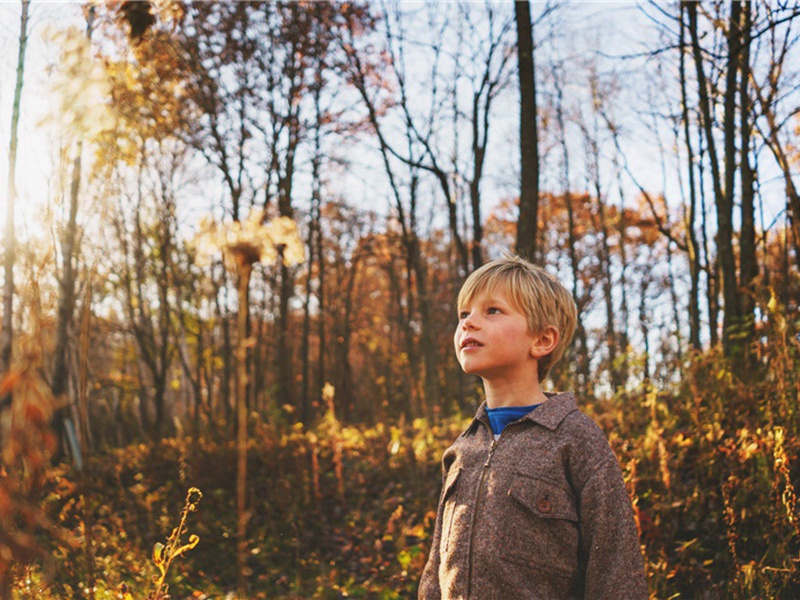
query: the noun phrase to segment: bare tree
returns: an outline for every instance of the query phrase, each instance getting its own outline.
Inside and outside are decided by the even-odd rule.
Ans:
[[[767,39],[768,60],[766,71],[761,77],[750,70],[750,82],[761,117],[755,120],[755,125],[773,156],[783,178],[786,197],[786,208],[791,226],[791,245],[794,249],[796,265],[800,268],[800,196],[795,179],[796,170],[792,168],[789,138],[786,131],[798,109],[796,104],[786,105],[791,96],[785,93],[786,88],[796,89],[796,82],[789,79],[790,75],[786,68],[788,62],[792,60],[791,50],[797,45],[797,36],[792,30],[796,15],[796,9],[786,18],[774,7],[765,4],[766,13],[763,26],[754,33],[753,37]],[[791,11],[791,6],[784,9]]]
[[[14,285],[13,271],[15,259],[16,243],[14,216],[17,192],[16,185],[16,166],[18,142],[18,131],[24,75],[25,59],[28,37],[28,21],[30,0],[22,0],[21,5],[20,27],[16,79],[12,109],[11,130],[9,153],[9,169],[6,226],[4,240],[5,251],[4,262],[3,312],[2,327],[0,331],[0,373],[8,372],[12,365],[13,327]],[[10,404],[10,396],[0,399],[0,405]]]
[[[741,307],[733,241],[733,195],[737,163],[735,139],[736,100],[738,87],[737,78],[742,58],[741,19],[742,6],[739,2],[732,2],[727,35],[727,61],[725,65],[725,89],[723,99],[723,118],[722,127],[724,148],[721,167],[713,126],[715,122],[712,112],[713,91],[706,76],[703,51],[700,45],[697,4],[692,2],[686,2],[692,53],[695,65],[700,108],[710,165],[716,210],[717,222],[716,246],[722,283],[722,293],[724,304],[723,327],[723,349],[730,354],[737,343],[736,331],[741,321]]]
[[[158,144],[158,151],[151,156],[142,148],[138,167],[131,183],[130,204],[120,206],[115,214],[114,227],[124,264],[117,271],[118,282],[122,295],[129,328],[139,352],[140,380],[140,417],[146,432],[157,439],[168,433],[170,425],[167,392],[168,377],[176,354],[175,327],[171,293],[174,287],[176,240],[176,217],[175,188],[178,171],[185,156],[178,143],[170,148],[168,144]]]
[[[590,363],[587,332],[584,322],[585,310],[591,299],[590,291],[582,285],[580,258],[578,254],[578,243],[576,234],[575,199],[571,191],[570,158],[566,127],[563,70],[553,65],[552,76],[555,93],[555,116],[562,156],[562,183],[564,204],[567,215],[567,250],[572,278],[572,295],[578,309],[576,328],[576,343],[578,392],[583,396],[591,393]]]
[[[495,101],[508,83],[510,57],[508,37],[511,29],[511,19],[502,14],[498,14],[495,7],[487,2],[486,11],[488,34],[485,49],[481,49],[481,55],[472,58],[469,62],[480,67],[475,76],[471,76],[473,89],[469,119],[471,134],[472,171],[469,181],[469,192],[472,222],[472,269],[478,268],[483,262],[483,220],[481,194],[481,184],[484,172],[492,112]],[[532,108],[529,104],[526,90],[521,110],[530,109],[534,124],[534,132],[528,131],[529,119],[524,118],[525,136],[531,133],[533,147],[537,146],[535,127],[536,112],[534,88]],[[525,149],[522,157],[527,160],[522,169],[524,183],[527,178],[526,169],[531,167],[528,144],[529,138],[523,137],[521,144]],[[538,197],[538,155],[534,155],[535,188],[531,190]],[[470,23],[470,30],[477,32],[469,38],[480,38],[480,30]],[[531,58],[530,71],[533,76],[533,58],[531,41]],[[536,219],[535,210],[525,217]],[[516,2],[517,7],[528,2]],[[469,21],[468,12],[464,17]],[[524,184],[522,189],[528,191]],[[529,213],[527,205],[525,211]],[[535,224],[533,233],[535,238]]]
[[[685,12],[685,5],[681,4],[680,20],[679,63],[679,79],[681,95],[681,117],[683,124],[683,139],[686,150],[688,181],[689,207],[685,214],[685,224],[690,277],[690,288],[688,304],[690,330],[689,335],[689,343],[694,349],[699,350],[701,346],[700,337],[700,320],[699,285],[701,266],[701,254],[696,232],[697,206],[697,186],[695,178],[695,154],[691,140],[691,127],[690,114],[687,90],[687,78],[685,65],[686,49],[684,16]]]

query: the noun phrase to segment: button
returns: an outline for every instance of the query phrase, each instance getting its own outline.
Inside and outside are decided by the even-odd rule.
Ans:
[[[549,500],[545,498],[538,501],[537,507],[540,512],[544,513],[548,513],[552,511],[552,506]]]

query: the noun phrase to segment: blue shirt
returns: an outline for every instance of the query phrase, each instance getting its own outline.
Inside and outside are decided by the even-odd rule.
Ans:
[[[487,415],[489,419],[492,430],[495,437],[499,436],[500,434],[507,425],[522,418],[540,405],[540,404],[525,406],[513,406],[493,408],[486,408]]]

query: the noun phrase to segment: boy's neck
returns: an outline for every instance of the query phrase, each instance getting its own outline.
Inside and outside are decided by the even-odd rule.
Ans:
[[[500,382],[483,379],[487,408],[494,408],[518,406],[529,406],[543,403],[548,399],[541,388],[538,376],[526,381]]]

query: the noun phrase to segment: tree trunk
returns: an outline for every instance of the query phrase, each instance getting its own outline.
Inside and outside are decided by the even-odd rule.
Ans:
[[[483,138],[481,134],[479,120],[479,95],[475,94],[473,100],[472,129],[473,139],[472,143],[473,161],[473,176],[469,186],[472,217],[473,234],[472,247],[472,268],[476,269],[483,264],[482,242],[483,234],[483,229],[481,213],[480,190],[480,181],[482,176],[488,132],[484,129],[488,125],[486,115],[484,115],[484,125]]]
[[[614,306],[612,272],[612,257],[606,201],[601,183],[600,156],[598,141],[599,137],[598,128],[595,121],[595,130],[592,137],[588,129],[584,129],[587,145],[590,149],[592,162],[591,166],[594,191],[597,205],[597,230],[599,234],[599,260],[606,320],[606,344],[608,352],[608,371],[614,392],[624,383],[618,363],[619,343],[615,319],[616,311]]]
[[[159,348],[158,353],[156,382],[154,400],[155,400],[156,430],[159,439],[168,433],[170,425],[167,419],[166,394],[166,387],[173,355],[175,340],[172,339],[172,318],[170,305],[171,269],[171,262],[173,255],[172,237],[173,233],[171,219],[175,212],[171,202],[166,202],[160,225],[161,230],[159,244],[160,265],[157,275],[157,284],[159,300],[158,307],[158,320],[157,343]]]
[[[411,268],[413,272],[416,285],[417,299],[416,307],[420,325],[420,332],[416,343],[417,349],[416,353],[421,362],[421,369],[415,371],[421,375],[420,399],[418,416],[431,416],[430,411],[437,400],[438,393],[437,378],[437,366],[435,342],[435,334],[431,314],[431,304],[430,290],[427,266],[424,259],[420,245],[420,240],[417,234],[417,213],[418,177],[413,177],[410,192],[410,213],[412,237],[408,253]],[[410,313],[410,318],[414,319],[414,314]]]
[[[446,176],[440,179],[440,184],[445,192],[449,194],[446,199],[448,214],[448,223],[452,241],[450,246],[451,262],[455,266],[453,280],[457,282],[463,282],[469,271],[469,259],[466,246],[462,239],[459,227],[458,207],[462,200],[458,184],[453,185],[451,192]],[[451,106],[452,122],[449,126],[453,136],[452,144],[454,148],[460,147],[460,121],[463,111],[460,106],[459,101],[460,96],[458,86],[453,85],[451,89]],[[461,180],[461,176],[457,152],[452,154],[452,172],[456,182]],[[455,65],[455,71],[458,77],[462,74],[461,61],[461,52],[456,52],[454,56]]]
[[[784,181],[786,200],[786,211],[791,229],[790,237],[793,243],[796,265],[800,270],[800,196],[793,179],[794,167],[793,162],[787,152],[787,145],[782,144],[779,136],[781,125],[776,117],[773,107],[773,103],[778,95],[780,66],[788,49],[786,45],[778,54],[780,61],[777,65],[772,67],[772,71],[777,73],[771,75],[769,80],[771,88],[765,96],[762,88],[757,85],[753,86],[759,102],[761,113],[766,119],[768,130],[761,132],[781,171]],[[787,45],[793,43],[786,40]]]
[[[611,258],[611,249],[609,239],[605,200],[602,194],[598,172],[595,184],[595,190],[598,207],[598,215],[600,235],[600,259],[603,280],[602,286],[606,317],[606,342],[608,350],[608,367],[612,386],[615,392],[624,383],[622,371],[618,362],[618,354],[619,350],[617,330],[615,320],[615,311],[613,295],[613,288]]]
[[[628,280],[628,271],[629,267],[627,249],[627,222],[624,202],[625,196],[622,181],[622,169],[618,170],[620,200],[619,215],[617,226],[619,240],[618,244],[620,265],[619,272],[620,310],[618,344],[623,353],[623,364],[621,365],[624,377],[629,373],[628,353],[630,342],[630,338],[628,329],[629,323]]]
[[[745,356],[749,355],[749,348],[755,334],[755,280],[758,274],[758,264],[756,254],[754,183],[755,177],[750,161],[751,134],[752,128],[749,89],[750,67],[751,7],[749,2],[743,2],[742,7],[742,41],[740,71],[741,157],[741,220],[740,243],[740,265],[739,280],[741,287],[741,313],[742,343],[745,347]]]
[[[358,261],[354,261],[353,266],[346,290],[343,319],[341,333],[341,375],[340,379],[339,396],[345,422],[349,422],[351,418],[351,408],[354,401],[352,391],[353,387],[352,366],[350,356],[350,351],[353,335],[353,296],[358,274]]]
[[[681,3],[680,32],[680,51],[679,74],[681,93],[682,116],[687,157],[689,196],[689,208],[685,219],[686,239],[690,276],[690,286],[688,303],[689,321],[690,330],[689,335],[689,345],[697,351],[701,348],[700,335],[699,278],[701,265],[700,260],[700,255],[695,227],[697,207],[695,176],[695,158],[690,135],[690,123],[686,85],[685,58],[685,30],[684,15],[685,7]]]
[[[590,376],[588,346],[586,331],[583,321],[582,309],[584,304],[579,284],[580,280],[580,266],[576,248],[577,242],[575,231],[575,220],[573,198],[570,192],[571,183],[569,155],[565,126],[563,90],[560,79],[554,67],[553,72],[553,79],[556,91],[556,119],[560,136],[559,142],[562,150],[564,199],[567,216],[568,236],[567,242],[572,276],[572,296],[578,308],[576,327],[576,336],[578,344],[577,353],[577,391],[581,397],[587,397],[590,392]]]
[[[214,301],[216,312],[216,317],[222,328],[222,351],[221,355],[223,363],[222,375],[220,379],[220,399],[224,413],[225,421],[226,425],[232,425],[233,413],[231,394],[231,383],[233,375],[232,358],[233,355],[230,328],[230,315],[228,311],[229,304],[227,294],[228,287],[225,283],[226,275],[224,267],[223,267],[221,276],[223,280],[221,287],[225,295],[225,301],[224,308],[220,298],[220,294],[214,294]]]
[[[735,267],[731,264],[733,260],[731,212],[728,208],[728,202],[721,177],[717,153],[713,135],[711,108],[708,88],[699,41],[697,18],[697,2],[687,1],[682,3],[686,7],[689,20],[689,30],[697,78],[700,109],[711,171],[715,202],[717,208],[718,226],[716,255],[718,260],[724,288],[723,297],[725,304],[724,326],[736,310],[736,297],[730,298],[736,288],[731,276],[735,279]],[[712,321],[712,338],[716,339],[715,325],[716,317]],[[723,348],[728,351],[726,335],[723,331]],[[714,268],[709,268],[709,276],[717,270]]]
[[[237,365],[237,392],[236,396],[237,434],[237,589],[239,598],[247,598],[247,540],[246,527],[249,516],[246,507],[247,453],[247,408],[246,404],[247,386],[247,354],[248,343],[247,332],[249,317],[249,285],[253,264],[245,262],[239,265],[238,278],[237,349],[236,353]]]
[[[520,199],[516,246],[517,253],[531,260],[536,260],[538,228],[539,170],[537,114],[535,78],[534,51],[530,6],[529,1],[516,1],[515,6],[515,16],[518,39],[518,60],[520,95],[520,128],[521,176]]]
[[[698,173],[698,184],[700,207],[700,219],[701,247],[704,262],[703,267],[706,274],[706,294],[709,328],[709,339],[711,347],[715,347],[719,344],[718,333],[718,323],[719,301],[717,269],[717,262],[709,247],[709,241],[706,197],[705,192],[705,173],[704,164],[705,148],[703,142],[703,128],[700,124],[697,129],[698,145],[698,157],[697,161]]]
[[[279,268],[280,272],[279,309],[277,324],[277,344],[275,357],[276,361],[275,367],[278,379],[278,396],[279,404],[295,406],[293,373],[292,348],[289,335],[290,320],[289,311],[289,304],[294,291],[294,280],[293,271],[283,264],[282,253],[280,251]],[[294,211],[292,206],[295,160],[295,153],[300,141],[298,115],[293,115],[290,119],[290,138],[286,156],[285,170],[279,181],[278,207],[280,216],[294,219]]]
[[[316,241],[320,233],[321,225],[321,190],[320,169],[322,160],[321,139],[321,132],[323,117],[320,103],[322,86],[317,84],[313,89],[316,125],[314,136],[314,152],[312,160],[312,187],[311,204],[307,245],[309,256],[307,266],[307,272],[304,307],[302,347],[302,385],[300,419],[307,427],[311,417],[311,389],[315,397],[321,388],[323,382],[318,386],[311,386],[311,358],[310,354],[311,320],[310,307],[312,292],[312,278],[315,259]],[[318,308],[318,319],[323,320],[321,304]],[[317,257],[319,268],[317,272],[321,272],[321,252]],[[323,353],[323,346],[319,344],[319,353]]]
[[[3,293],[3,308],[2,329],[0,329],[0,376],[10,370],[12,361],[14,288],[13,271],[16,249],[16,243],[14,219],[14,211],[16,200],[16,165],[18,141],[18,129],[24,73],[25,57],[28,35],[29,0],[22,0],[16,81],[13,102],[10,138],[7,213],[5,236],[5,252],[4,269],[5,281]],[[0,405],[10,404],[10,397],[0,399]]]
[[[679,362],[682,362],[683,350],[683,339],[681,329],[681,309],[675,281],[672,246],[672,242],[668,240],[666,247],[668,272],[667,273],[667,282],[672,306],[674,325],[674,333],[677,343],[676,354]]]
[[[54,354],[54,367],[51,385],[52,394],[59,402],[59,408],[53,418],[53,428],[61,440],[68,431],[65,421],[70,418],[71,401],[61,402],[60,397],[66,393],[68,388],[68,371],[67,362],[70,325],[73,317],[75,277],[73,260],[76,232],[76,223],[81,175],[83,142],[79,141],[76,148],[76,154],[72,168],[72,178],[70,188],[70,200],[68,221],[61,241],[62,257],[62,271],[59,284],[58,318]]]
[[[731,14],[728,31],[728,56],[723,121],[725,177],[724,187],[716,197],[717,219],[717,245],[720,267],[724,307],[723,320],[723,350],[727,356],[739,356],[741,351],[741,341],[739,337],[739,328],[741,324],[741,304],[733,242],[733,197],[737,167],[736,132],[736,100],[738,89],[737,80],[741,55],[741,32],[740,28],[741,2],[731,2]]]
[[[318,343],[319,347],[317,375],[318,386],[319,390],[325,384],[327,376],[326,369],[326,355],[325,351],[327,347],[326,334],[326,319],[322,316],[326,314],[326,267],[324,251],[323,235],[320,215],[320,221],[317,226],[316,247],[316,252],[318,263],[318,304],[320,317],[318,320]]]
[[[651,279],[649,273],[644,273],[640,281],[639,300],[639,320],[642,338],[644,343],[643,370],[644,383],[649,384],[651,378],[650,361],[650,322],[649,313],[647,305],[647,294]]]
[[[318,169],[319,163],[319,147],[317,142],[312,167],[312,202],[308,235],[307,246],[309,255],[307,263],[307,270],[303,316],[302,351],[302,383],[300,419],[306,425],[310,424],[311,410],[311,362],[310,349],[311,327],[311,307],[313,267],[314,268],[317,231],[320,226],[320,198]],[[313,392],[315,396],[321,387],[314,386]],[[318,309],[319,318],[322,319],[323,313]],[[323,351],[320,345],[319,353]]]

